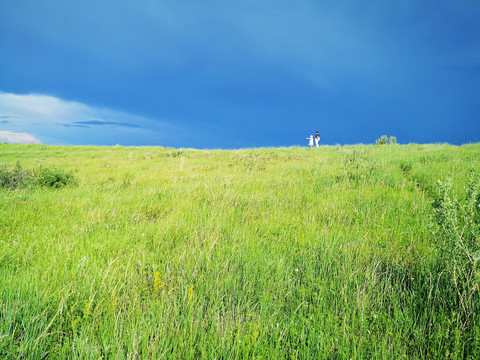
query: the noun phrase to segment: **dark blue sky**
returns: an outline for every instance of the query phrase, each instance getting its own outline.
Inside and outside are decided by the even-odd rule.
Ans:
[[[400,143],[447,142],[457,144],[480,141],[480,2],[475,0],[331,1],[284,0],[204,1],[176,0],[164,1],[142,0],[137,1],[1,0],[0,8],[0,141],[19,142],[40,142],[48,144],[149,145],[206,148],[226,148],[307,145],[306,137],[318,130],[324,144],[372,143],[383,134],[396,136]]]

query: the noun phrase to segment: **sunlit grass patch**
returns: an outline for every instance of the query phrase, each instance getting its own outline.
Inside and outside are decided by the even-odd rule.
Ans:
[[[21,159],[21,169],[55,168],[75,174],[76,186],[63,186],[58,191],[46,186],[0,188],[0,357],[5,358],[265,358],[476,358],[480,333],[478,319],[478,297],[472,273],[476,250],[471,246],[472,262],[463,256],[450,257],[445,245],[466,239],[468,223],[468,241],[477,244],[478,217],[471,207],[475,187],[469,187],[471,175],[480,169],[480,146],[419,145],[328,147],[308,151],[300,148],[221,151],[201,151],[192,149],[64,147],[0,145],[0,151],[10,172]],[[462,272],[470,284],[463,288],[454,277]],[[447,213],[451,217],[441,223],[436,220]],[[470,201],[466,201],[465,188],[469,189]],[[445,188],[439,192],[438,179]]]

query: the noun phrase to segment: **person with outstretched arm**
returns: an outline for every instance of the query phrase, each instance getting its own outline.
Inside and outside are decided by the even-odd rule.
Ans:
[[[308,141],[309,139],[309,148],[311,149],[313,148],[313,144],[314,140],[313,139],[313,135],[309,135],[311,136],[306,138]]]

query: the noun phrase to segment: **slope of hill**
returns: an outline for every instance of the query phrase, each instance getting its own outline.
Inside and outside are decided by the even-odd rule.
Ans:
[[[258,359],[379,358],[480,358],[479,281],[477,263],[480,259],[480,145],[413,145],[322,147],[318,149],[289,148],[224,151],[138,147],[68,147],[0,144],[0,179],[11,179],[17,162],[17,173],[48,169],[47,174],[68,174],[74,181],[56,186],[35,182],[0,187],[0,357],[8,359],[29,358],[254,358]]]

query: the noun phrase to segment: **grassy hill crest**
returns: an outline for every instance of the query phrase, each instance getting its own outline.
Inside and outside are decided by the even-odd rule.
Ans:
[[[151,147],[118,147],[18,145],[0,144],[0,163],[4,175],[17,166],[32,174],[70,174],[72,182],[57,186],[0,187],[0,357],[8,359],[29,358],[214,358],[299,359],[404,358],[480,358],[479,284],[478,263],[480,259],[480,144],[462,145],[326,146],[310,150],[303,148],[276,148],[233,150],[204,150]]]

